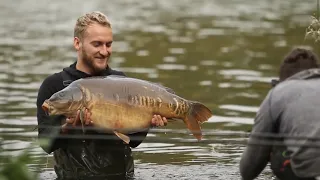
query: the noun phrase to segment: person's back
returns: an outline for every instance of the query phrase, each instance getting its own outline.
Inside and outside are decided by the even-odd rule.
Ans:
[[[320,164],[319,153],[318,148],[310,147],[310,144],[317,144],[316,140],[311,142],[310,138],[313,139],[320,138],[319,125],[320,112],[318,109],[320,102],[316,95],[320,93],[318,88],[320,84],[320,71],[318,63],[319,59],[312,51],[299,48],[295,48],[286,56],[280,66],[279,79],[272,81],[272,88],[261,104],[254,120],[253,128],[246,148],[242,155],[240,163],[240,172],[243,180],[252,180],[259,175],[269,161],[271,164],[271,168],[274,174],[282,180],[290,179],[291,180],[314,180],[316,176],[320,175],[318,168]],[[309,141],[305,139],[309,136]]]
[[[282,139],[287,148],[287,151],[291,153],[291,166],[294,173],[300,177],[314,177],[320,175],[320,153],[319,146],[319,141],[308,140],[302,137],[320,138],[320,113],[319,109],[320,105],[320,99],[316,97],[320,94],[320,75],[314,74],[315,78],[307,79],[299,79],[300,75],[313,71],[320,72],[320,69],[313,69],[300,72],[294,76],[278,85],[272,90],[270,98],[271,116],[272,118],[278,126],[277,130],[280,136],[283,135],[287,135]]]

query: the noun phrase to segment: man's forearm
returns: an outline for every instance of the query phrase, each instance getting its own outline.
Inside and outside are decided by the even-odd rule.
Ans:
[[[65,144],[63,139],[60,138],[61,134],[61,118],[63,118],[62,116],[58,116],[56,117],[50,118],[46,116],[40,116],[42,117],[38,117],[39,121],[38,126],[38,137],[40,142],[40,146],[44,151],[48,153],[48,154],[61,147]]]
[[[270,159],[271,146],[259,145],[258,141],[259,142],[263,141],[262,139],[258,140],[249,139],[248,145],[241,158],[240,165],[240,172],[243,180],[252,180],[258,176],[263,170],[267,164],[269,159]]]

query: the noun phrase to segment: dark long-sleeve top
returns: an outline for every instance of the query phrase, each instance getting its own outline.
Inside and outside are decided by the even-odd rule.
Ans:
[[[59,176],[76,178],[78,176],[91,176],[105,174],[120,173],[125,172],[125,169],[133,169],[133,160],[131,157],[131,147],[137,147],[143,140],[146,136],[148,132],[142,132],[129,135],[132,137],[129,146],[124,144],[121,140],[97,140],[93,139],[87,140],[84,144],[82,139],[75,139],[65,138],[64,134],[61,131],[61,126],[67,117],[61,116],[49,116],[42,110],[41,106],[45,100],[51,97],[54,93],[59,91],[66,87],[65,83],[73,81],[82,78],[90,77],[91,76],[76,69],[76,63],[73,64],[65,68],[60,72],[51,75],[45,78],[38,91],[37,104],[38,136],[41,148],[48,153],[54,152],[56,164],[55,170]],[[123,72],[113,70],[109,67],[100,75],[104,76],[113,75],[119,75],[126,76]],[[66,135],[74,134],[78,134],[82,135],[81,130],[72,130]],[[93,134],[99,134],[96,132],[90,132]]]

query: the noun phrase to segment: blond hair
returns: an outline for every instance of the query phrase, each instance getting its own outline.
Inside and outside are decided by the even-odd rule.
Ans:
[[[94,23],[96,23],[103,26],[111,28],[111,24],[106,15],[98,11],[93,11],[95,12],[87,13],[77,19],[76,24],[74,30],[74,37],[78,37],[81,40],[84,36],[84,34],[88,26]]]

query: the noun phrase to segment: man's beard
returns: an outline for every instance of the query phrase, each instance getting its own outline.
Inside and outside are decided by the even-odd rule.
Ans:
[[[91,75],[101,75],[101,74],[107,67],[106,65],[106,67],[102,69],[97,67],[94,64],[94,60],[95,62],[94,58],[89,57],[85,51],[83,50],[82,49],[82,53],[84,64],[90,68],[93,72],[92,72],[93,74]]]

